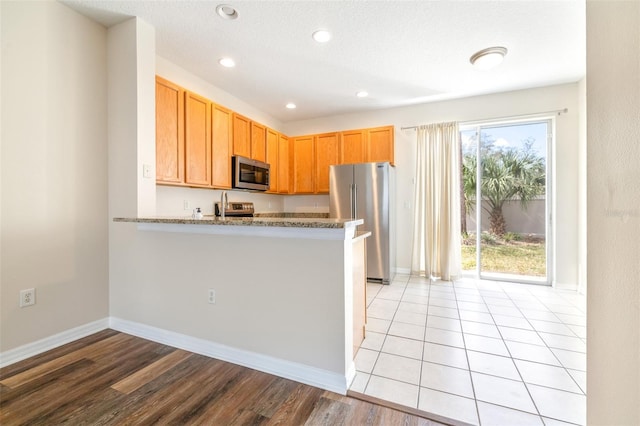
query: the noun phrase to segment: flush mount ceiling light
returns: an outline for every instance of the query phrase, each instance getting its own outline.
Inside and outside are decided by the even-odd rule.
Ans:
[[[235,62],[233,59],[229,58],[222,58],[219,60],[219,64],[227,68],[231,68],[235,66]]]
[[[356,93],[356,96],[360,98],[364,98],[368,96],[368,92],[364,91],[360,91]]]
[[[295,109],[297,107],[296,104],[289,102],[291,103],[287,103],[286,106],[287,109]]]
[[[491,69],[497,66],[502,62],[504,58],[507,53],[507,49],[504,47],[490,47],[479,51],[475,53],[470,57],[470,61],[472,65],[481,70],[486,70]]]
[[[221,4],[216,7],[216,12],[221,18],[229,20],[233,20],[238,18],[238,14],[237,12],[232,6],[224,4]]]
[[[328,42],[331,38],[331,33],[328,31],[323,29],[319,29],[312,33],[312,37],[316,42],[320,43],[324,43]]]

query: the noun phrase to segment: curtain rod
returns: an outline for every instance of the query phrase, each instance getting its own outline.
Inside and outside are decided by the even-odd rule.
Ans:
[[[568,108],[567,108],[542,112],[531,114],[521,115],[517,115],[479,120],[460,122],[459,125],[463,125],[478,124],[486,122],[494,122],[510,120],[519,119],[533,118],[535,117],[553,114],[556,115],[560,115],[568,112]],[[415,126],[401,127],[401,130],[414,130],[421,126]]]

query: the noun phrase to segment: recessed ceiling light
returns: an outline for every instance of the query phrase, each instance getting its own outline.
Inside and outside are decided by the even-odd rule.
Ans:
[[[229,58],[221,58],[219,61],[220,65],[225,66],[223,67],[231,68],[235,66],[235,62],[233,59]]]
[[[363,98],[368,96],[368,92],[364,91],[360,91],[356,93],[356,96],[360,98]]]
[[[507,49],[504,47],[490,47],[479,51],[473,54],[470,58],[470,62],[477,68],[481,70],[487,70],[495,67],[501,63],[507,53]]]
[[[287,103],[286,106],[287,109],[295,109],[297,107],[296,104],[289,102],[291,103]]]
[[[238,14],[237,12],[232,6],[224,4],[221,4],[216,7],[216,13],[221,17],[224,19],[233,20],[238,18]]]
[[[319,29],[312,33],[312,36],[315,41],[319,43],[323,43],[328,42],[331,38],[331,34],[328,30]]]

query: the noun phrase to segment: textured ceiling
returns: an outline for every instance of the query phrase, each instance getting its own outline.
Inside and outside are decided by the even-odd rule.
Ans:
[[[136,15],[155,28],[157,54],[284,122],[359,111],[407,105],[498,92],[578,81],[585,75],[585,3],[581,1],[244,1],[117,1],[63,0],[65,4],[108,27]],[[502,65],[492,71],[477,71],[469,64],[469,57],[478,50],[495,45],[508,47],[509,52]],[[215,13],[216,5],[225,3],[234,6],[240,15],[236,21],[224,20]],[[329,43],[319,44],[312,40],[311,33],[318,28],[329,29],[333,36]],[[232,69],[222,68],[217,61],[224,56],[234,57],[237,65]],[[354,95],[360,89],[370,93],[368,98],[360,99]],[[283,107],[288,102],[295,102],[299,108],[290,111]]]

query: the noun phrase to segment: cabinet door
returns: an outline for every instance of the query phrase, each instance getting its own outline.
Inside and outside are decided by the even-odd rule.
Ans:
[[[248,118],[235,113],[233,113],[233,130],[232,134],[233,140],[233,155],[238,155],[250,158],[251,156],[250,121]]]
[[[390,162],[393,166],[394,162],[394,126],[386,126],[383,127],[367,129],[367,162]]]
[[[200,186],[211,186],[211,153],[210,102],[206,99],[190,92],[185,92],[185,157],[186,161],[185,174],[185,183],[189,185]]]
[[[279,134],[278,155],[278,175],[277,179],[278,189],[278,193],[286,194],[290,192],[290,178],[289,180],[290,164],[289,140],[286,136]]]
[[[278,174],[279,164],[278,166],[279,153],[278,149],[279,143],[279,133],[271,129],[266,129],[266,161],[270,166],[270,184],[268,192],[274,193],[278,193]]]
[[[366,138],[365,131],[361,130],[354,130],[350,131],[341,132],[341,147],[340,164],[352,164],[365,162],[365,150]]]
[[[212,103],[212,186],[219,188],[231,188],[231,160],[233,143],[232,136],[232,112],[224,107]]]
[[[160,77],[156,77],[156,182],[163,183],[180,184],[184,182],[184,92],[182,88]]]
[[[252,159],[264,162],[266,161],[266,127],[260,124],[255,122],[251,122],[251,157]]]
[[[314,181],[314,158],[315,154],[314,145],[314,136],[304,136],[292,139],[291,165],[292,187],[293,193],[299,194],[306,193],[313,193],[315,188]]]
[[[315,193],[329,193],[329,166],[339,164],[339,133],[328,133],[315,136],[315,149],[316,153],[315,158]]]

